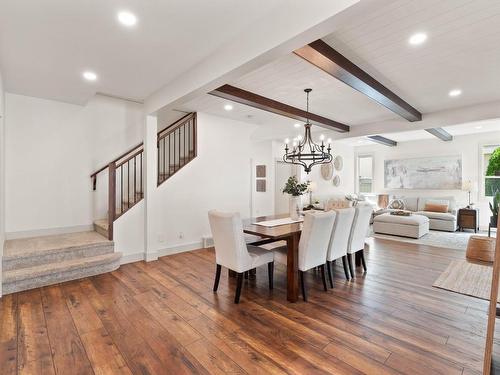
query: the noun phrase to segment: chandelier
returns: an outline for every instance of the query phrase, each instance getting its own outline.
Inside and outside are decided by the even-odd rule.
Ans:
[[[307,105],[306,116],[306,123],[304,124],[305,134],[303,138],[300,135],[293,140],[290,150],[289,146],[290,140],[288,139],[285,140],[285,154],[283,157],[283,162],[291,164],[300,165],[304,167],[305,172],[309,174],[309,173],[314,165],[332,163],[331,146],[331,139],[327,140],[328,146],[325,153],[324,135],[320,136],[321,145],[316,144],[312,139],[311,134],[311,127],[312,125],[309,120],[309,94],[313,89],[308,88],[305,89]]]

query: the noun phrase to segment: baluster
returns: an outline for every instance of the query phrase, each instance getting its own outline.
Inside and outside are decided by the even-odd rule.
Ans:
[[[123,212],[123,165],[124,164],[120,165],[120,214],[124,213]]]
[[[178,154],[179,164],[178,162],[179,170],[181,167],[181,135],[180,128],[178,128],[178,145],[179,149]]]
[[[160,141],[162,140],[158,140],[157,143],[157,183],[159,186],[160,182],[161,171],[160,158]],[[141,153],[141,157],[142,158],[142,155]],[[141,161],[143,160],[141,159]]]
[[[108,239],[111,240],[113,239],[113,223],[115,219],[116,215],[116,165],[113,161],[108,167],[109,180],[108,187]]]
[[[184,164],[186,164],[188,155],[187,156],[186,147],[186,126],[187,125],[183,124],[183,129],[184,145],[184,153],[183,151],[184,157]]]
[[[130,163],[131,162],[127,161],[127,211],[130,207]]]
[[[134,188],[133,195],[133,199],[134,205],[136,202],[136,194],[137,196],[136,189],[136,156],[134,156],[133,160],[134,164],[134,168],[133,166],[134,172],[134,180],[133,184]]]
[[[144,197],[143,180],[143,152],[141,152],[140,157],[140,185],[141,189],[140,190],[142,194],[143,198]]]

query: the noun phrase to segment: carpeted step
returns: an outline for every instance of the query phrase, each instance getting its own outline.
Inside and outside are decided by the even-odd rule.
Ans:
[[[94,230],[98,233],[106,238],[108,238],[108,230],[109,226],[108,219],[100,219],[95,221],[94,220],[93,226],[94,224]]]
[[[14,270],[46,264],[60,262],[106,254],[114,253],[114,243],[96,232],[91,232],[82,232],[48,236],[21,239],[9,240],[5,242],[4,254],[2,260],[4,271]]]
[[[69,260],[55,263],[46,264],[25,268],[3,272],[3,293],[7,294],[54,284],[58,283],[87,277],[113,271],[119,268],[120,264],[121,253],[110,253],[96,256]]]

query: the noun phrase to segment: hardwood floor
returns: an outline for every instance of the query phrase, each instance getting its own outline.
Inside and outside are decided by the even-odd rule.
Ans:
[[[369,272],[349,282],[345,280],[341,262],[335,266],[335,288],[324,293],[320,273],[309,272],[306,277],[309,302],[287,303],[286,298],[285,267],[276,264],[274,291],[268,291],[267,267],[258,268],[256,279],[245,280],[240,305],[233,304],[235,281],[223,268],[218,293],[212,292],[215,267],[213,250],[202,250],[165,257],[156,262],[128,264],[111,273],[45,288],[4,296],[0,301],[0,373],[5,374],[189,374],[197,373],[232,374],[361,374],[480,374],[486,325],[487,302],[430,287],[452,259],[463,258],[463,252],[384,240],[370,240],[370,250],[365,253]]]

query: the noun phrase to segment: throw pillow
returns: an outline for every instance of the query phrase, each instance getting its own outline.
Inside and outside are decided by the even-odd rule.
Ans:
[[[404,200],[400,199],[392,199],[387,208],[389,209],[404,210],[405,208],[405,204]]]
[[[433,212],[444,213],[448,212],[448,204],[441,204],[437,203],[427,202],[425,205],[424,211]]]

